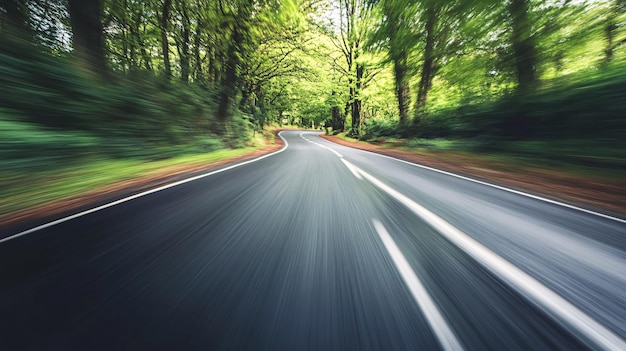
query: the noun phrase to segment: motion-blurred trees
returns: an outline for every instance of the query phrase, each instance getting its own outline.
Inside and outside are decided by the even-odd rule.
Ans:
[[[81,104],[82,113],[66,113],[67,106],[54,113],[30,107],[16,108],[17,90],[6,92],[6,105],[39,122],[51,114],[68,123],[47,121],[50,125],[97,123],[100,119],[140,125],[150,119],[140,114],[162,115],[160,125],[173,133],[192,130],[225,135],[232,133],[231,122],[261,128],[269,122],[282,122],[287,117],[298,122],[328,123],[337,132],[349,127],[352,135],[379,133],[424,136],[495,134],[530,137],[542,122],[558,120],[564,125],[583,125],[584,117],[558,117],[537,107],[551,99],[542,95],[548,89],[599,79],[613,80],[626,59],[625,0],[574,1],[570,0],[475,0],[471,1],[397,0],[7,0],[0,3],[0,37],[6,65],[16,72],[3,78],[14,85],[23,77],[24,92],[39,84],[46,88],[33,95],[39,99],[61,101],[50,97],[56,90],[35,76],[37,68],[26,63],[41,54],[63,63],[56,68],[79,62],[82,68],[97,73],[90,78],[99,82],[76,82],[77,72],[68,72],[67,83],[68,107]],[[98,100],[109,83],[136,91],[161,91],[140,103]],[[189,121],[173,114],[172,101],[187,101]],[[87,106],[88,101],[103,103],[98,113]],[[94,84],[93,96],[88,96],[80,86]],[[60,77],[59,72],[39,72],[40,77]],[[621,118],[601,115],[594,118],[617,121]],[[147,81],[150,88],[138,86]]]
[[[308,68],[302,64],[302,55],[308,55],[307,42],[313,37],[304,35],[307,30],[306,16],[312,15],[315,2],[286,0],[120,0],[7,0],[0,4],[0,35],[5,38],[45,46],[51,50],[47,53],[61,57],[71,52],[81,67],[102,76],[109,72],[120,78],[119,74],[164,76],[168,81],[172,77],[184,84],[192,84],[204,87],[208,96],[215,97],[217,103],[215,131],[221,133],[226,131],[218,125],[226,123],[241,109],[246,110],[248,105],[278,101],[277,97],[265,99],[267,87],[275,85],[277,79],[307,75]],[[265,106],[266,113],[272,108]]]
[[[526,91],[531,88],[537,82],[538,78],[536,69],[537,65],[537,52],[535,38],[532,34],[532,23],[530,19],[529,10],[530,5],[528,0],[510,0],[508,5],[511,21],[511,43],[514,55],[518,85],[521,91]]]
[[[376,28],[370,35],[370,46],[374,48],[382,46],[384,47],[393,66],[393,70],[395,79],[395,92],[398,103],[399,119],[400,126],[403,127],[408,123],[411,101],[410,90],[410,82],[412,70],[410,68],[409,56],[415,49],[419,36],[415,27],[415,21],[417,9],[416,2],[407,3],[399,0],[381,0],[378,4],[376,10],[380,11],[380,19]]]
[[[488,128],[483,122],[489,120],[489,128],[482,133],[491,133],[497,130],[521,137],[526,133],[537,129],[538,120],[533,106],[522,101],[552,86],[551,80],[585,70],[611,69],[615,50],[620,50],[620,61],[624,61],[624,52],[621,48],[626,39],[623,23],[626,18],[623,0],[580,2],[568,0],[535,0],[415,1],[377,0],[369,3],[374,4],[374,24],[369,33],[369,49],[386,55],[385,63],[394,70],[395,83],[393,89],[397,106],[396,132],[406,130],[407,121],[413,116],[409,134],[423,136],[445,135],[453,129],[477,132],[477,128]],[[474,120],[459,120],[460,116],[469,116],[474,109],[487,110]],[[414,105],[409,104],[411,90],[416,91]],[[507,100],[507,105],[498,102]]]
[[[623,29],[626,27],[626,0],[613,0],[611,3],[607,12],[608,13],[604,30],[606,39],[605,58],[605,63],[607,64],[611,62],[613,58],[614,52],[617,48],[625,44],[626,44],[626,36]]]
[[[368,1],[360,0],[339,0],[336,9],[338,16],[336,27],[337,31],[330,34],[334,44],[340,51],[343,56],[344,64],[337,64],[336,66],[341,73],[346,77],[349,93],[345,108],[345,114],[351,116],[351,134],[355,135],[359,135],[362,121],[362,91],[364,87],[364,82],[366,78],[366,66],[363,58],[364,54],[364,47],[370,24],[371,6]]]

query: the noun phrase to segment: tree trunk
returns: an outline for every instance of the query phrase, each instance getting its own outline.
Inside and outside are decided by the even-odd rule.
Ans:
[[[260,85],[258,86],[257,86],[255,90],[256,100],[255,104],[259,109],[260,114],[259,117],[259,126],[262,131],[264,128],[265,123],[267,114],[267,110],[265,104],[265,99],[264,92]]]
[[[122,62],[122,69],[125,73],[126,72],[129,65],[128,50],[128,36],[126,32],[126,22],[125,18],[123,19],[122,20],[122,30],[121,34],[122,54],[123,59]]]
[[[616,43],[615,40],[619,26],[618,25],[618,19],[626,10],[626,0],[614,0],[612,5],[609,11],[609,14],[604,28],[606,41],[606,46],[604,52],[605,53],[604,64],[607,65],[612,61],[615,48],[625,43],[626,39],[622,39],[621,41]]]
[[[106,69],[106,61],[104,45],[103,30],[102,21],[103,7],[102,0],[68,0],[68,7],[73,36],[73,42],[74,54],[79,64],[83,67],[91,71],[101,75],[105,73]]]
[[[191,26],[188,14],[185,6],[183,6],[181,11],[182,13],[182,27],[181,40],[178,49],[180,59],[181,73],[181,78],[180,78],[183,83],[189,83],[190,67],[190,56],[189,52],[190,36]]]
[[[347,50],[347,54],[348,55],[344,54],[346,59],[348,76],[348,85],[349,89],[348,100],[346,103],[343,114],[339,116],[340,124],[341,129],[337,129],[343,131],[345,128],[345,123],[347,116],[351,114],[352,104],[355,98],[355,88],[353,84],[354,82],[352,75],[352,69],[354,62],[354,47],[352,42]]]
[[[383,1],[382,6],[383,12],[387,20],[385,24],[389,40],[389,48],[388,53],[393,63],[395,83],[395,91],[398,103],[399,121],[399,127],[403,127],[407,125],[410,106],[410,93],[407,60],[407,42],[400,37],[399,32],[404,30],[401,15],[396,9],[396,4],[391,1]]]
[[[199,82],[204,82],[205,78],[203,74],[201,54],[200,55],[201,35],[203,28],[201,24],[197,24],[196,31],[194,38],[194,59],[195,63],[193,76],[195,80]]]
[[[360,95],[362,88],[362,80],[364,73],[364,65],[360,63],[356,63],[356,69],[355,88],[353,92],[353,96],[351,108],[352,135],[360,135],[361,125],[361,117],[362,103]]]
[[[239,109],[242,110],[246,105],[249,101],[253,91],[254,91],[254,87],[250,85],[246,84],[244,84],[244,85],[241,89],[241,99],[239,103]]]
[[[511,17],[512,32],[511,33],[511,41],[514,54],[518,82],[520,91],[525,92],[533,88],[536,84],[538,80],[536,69],[537,61],[537,56],[535,43],[531,31],[531,24],[528,17],[528,0],[510,0],[509,9]]]
[[[216,51],[212,46],[211,44],[207,49],[207,56],[208,60],[207,67],[207,77],[210,83],[218,83],[216,82],[217,76],[217,70],[215,60],[216,62]]]
[[[417,116],[421,115],[424,112],[436,70],[436,63],[435,42],[436,38],[435,27],[437,21],[438,11],[433,5],[428,10],[428,16],[426,24],[426,42],[420,80],[418,90],[416,106],[416,112]]]
[[[403,126],[407,125],[410,101],[410,94],[409,85],[407,79],[407,72],[406,57],[398,57],[394,61],[394,70],[396,94],[398,102],[399,120],[399,125]],[[406,54],[401,55],[406,56]]]
[[[511,18],[511,42],[513,50],[518,83],[518,93],[524,94],[533,90],[536,86],[538,82],[538,78],[536,70],[537,60],[537,54],[530,21],[528,17],[528,0],[510,0],[509,7],[509,11]],[[504,133],[515,138],[524,138],[528,133],[530,123],[524,105],[518,112],[504,121]]]
[[[138,66],[137,62],[136,45],[135,36],[134,32],[132,32],[128,34],[129,49],[129,64],[131,71],[136,70]]]
[[[432,87],[432,83],[434,78],[434,74],[436,69],[434,58],[431,57],[424,60],[422,68],[421,77],[418,90],[417,103],[417,107],[418,113],[422,113],[426,106],[428,98],[429,93]]]
[[[220,95],[217,116],[218,121],[225,121],[229,119],[231,115],[232,101],[236,93],[237,69],[239,64],[237,44],[241,42],[242,38],[238,26],[235,26],[231,39],[232,41],[229,46],[227,55],[228,59],[225,65],[225,70],[222,83],[222,87]]]
[[[616,26],[614,23],[608,23],[605,27],[605,31],[607,44],[605,49],[604,51],[605,55],[604,62],[605,64],[609,64],[612,60],[614,48],[614,33]]]
[[[361,119],[362,101],[359,99],[355,99],[352,103],[351,110],[352,130],[352,134],[356,136],[360,135],[361,125]]]
[[[244,53],[245,43],[245,39],[248,34],[249,28],[249,22],[254,4],[251,0],[249,3],[240,4],[236,17],[237,21],[235,22],[226,56],[226,62],[219,102],[217,114],[217,119],[222,122],[228,120],[231,116],[232,103],[235,96],[238,80],[238,70]]]
[[[171,78],[171,66],[169,56],[169,51],[168,30],[170,13],[172,2],[172,0],[164,0],[162,11],[162,15],[160,19],[161,40],[161,44],[164,66],[165,75],[167,78]]]
[[[347,102],[346,102],[344,110],[342,117],[341,117],[345,128],[345,122],[347,119],[351,114],[352,105],[354,94],[354,90],[356,90],[352,87],[350,87],[349,92],[350,100]]]
[[[138,30],[137,33],[137,40],[140,47],[140,53],[143,59],[144,66],[146,70],[152,72],[151,57],[147,52],[145,43],[141,37],[141,35]],[[143,32],[145,33],[145,26]]]
[[[331,108],[331,128],[335,131],[343,131],[344,129],[344,124],[342,119],[342,115],[339,107],[335,105]],[[333,104],[336,102],[334,98],[336,96],[336,92],[332,91],[331,95],[333,96]]]

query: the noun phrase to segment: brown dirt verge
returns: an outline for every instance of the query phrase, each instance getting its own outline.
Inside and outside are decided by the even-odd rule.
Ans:
[[[451,153],[428,153],[394,149],[387,148],[363,142],[345,140],[334,136],[320,135],[321,137],[338,144],[390,156],[422,165],[443,170],[502,185],[583,207],[602,210],[623,218],[626,213],[626,180],[610,180],[594,177],[570,174],[553,170],[544,169],[537,167],[516,167],[515,165],[496,162],[470,156]]]
[[[140,177],[123,181],[76,196],[43,204],[15,213],[11,213],[0,217],[0,227],[7,227],[44,218],[51,218],[84,207],[100,203],[118,197],[151,189],[196,175],[203,173],[211,169],[225,164],[244,161],[277,151],[283,147],[283,140],[276,135],[283,129],[273,130],[275,143],[261,148],[245,155],[237,156],[210,163],[189,163],[170,166]]]

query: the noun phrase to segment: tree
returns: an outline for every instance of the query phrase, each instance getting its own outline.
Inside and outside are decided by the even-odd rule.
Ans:
[[[277,39],[286,40],[295,33],[288,25],[294,16],[298,17],[298,7],[290,0],[267,0],[263,1],[247,0],[238,0],[228,4],[220,4],[220,9],[224,26],[228,31],[226,49],[224,53],[225,59],[221,76],[221,90],[217,118],[222,121],[228,120],[231,116],[231,112],[236,94],[240,91],[244,94],[243,100],[238,104],[242,107],[246,104],[248,97],[253,94],[259,95],[264,93],[261,86],[263,82],[278,74],[290,74],[299,69],[293,62],[291,54],[299,47],[292,42],[285,47],[282,52],[273,50],[270,45],[264,53],[260,53],[268,44],[275,40],[271,37],[278,35]],[[257,60],[259,52],[261,59]]]
[[[604,63],[609,64],[613,58],[614,50],[618,47],[626,43],[626,37],[618,38],[618,30],[622,27],[624,27],[624,15],[626,15],[626,0],[613,0],[613,1],[609,10],[606,22],[604,29],[606,41]],[[622,20],[620,23],[620,17]]]
[[[435,32],[437,23],[441,12],[441,8],[438,2],[428,2],[427,6],[423,12],[423,16],[425,20],[425,28],[424,32],[425,42],[425,48],[424,48],[420,79],[416,103],[416,111],[419,115],[425,107],[435,74],[439,66],[439,53],[436,52],[436,47],[437,33]]]
[[[196,9],[196,19],[193,42],[193,56],[194,60],[193,73],[194,80],[200,82],[206,82],[207,78],[204,74],[203,64],[205,60],[206,56],[202,57],[201,52],[207,50],[201,50],[206,44],[204,39],[206,38],[205,29],[207,26],[205,16],[204,17],[197,7]]]
[[[395,81],[395,90],[398,103],[399,123],[401,127],[406,126],[408,122],[410,105],[411,99],[409,82],[411,77],[409,72],[408,59],[410,51],[415,47],[417,38],[411,31],[411,25],[415,17],[415,7],[410,4],[402,4],[395,0],[383,0],[380,4],[384,17],[381,23],[380,30],[388,41],[387,51],[392,62]]]
[[[312,35],[305,35],[306,28],[300,21],[278,21],[267,23],[255,29],[263,34],[257,42],[256,48],[242,64],[242,76],[240,108],[244,107],[252,95],[258,95],[263,94],[263,87],[276,78],[281,77],[285,81],[291,78],[304,78],[312,76],[310,71],[303,61],[302,57],[310,54],[308,44],[315,39]],[[293,13],[290,18],[298,17],[298,13]]]
[[[191,57],[190,57],[191,23],[190,11],[194,11],[193,2],[181,2],[180,0],[176,2],[176,8],[178,15],[178,27],[179,31],[174,38],[180,63],[180,80],[184,83],[189,83],[190,67],[190,63]]]
[[[100,74],[104,74],[107,66],[105,53],[102,20],[103,10],[103,4],[102,0],[68,0],[68,7],[73,36],[72,44],[73,42],[74,54],[78,63],[83,67],[93,72]]]
[[[421,60],[420,77],[417,94],[415,111],[416,117],[415,122],[419,124],[421,115],[426,114],[426,107],[431,90],[433,86],[433,82],[444,61],[449,57],[457,54],[467,42],[467,38],[470,34],[462,32],[461,26],[472,11],[478,12],[475,8],[474,4],[461,1],[449,1],[443,2],[435,0],[424,0],[419,3],[420,10],[418,14],[419,21],[423,26],[421,31],[423,50]]]
[[[168,34],[170,15],[172,4],[172,0],[164,0],[162,7],[160,21],[159,20],[161,35],[161,48],[163,59],[165,74],[167,78],[171,78],[171,67],[169,53],[169,43]]]
[[[236,93],[239,75],[240,65],[243,57],[247,56],[249,47],[251,24],[253,16],[253,9],[257,3],[253,0],[243,0],[233,3],[228,13],[222,6],[222,13],[227,15],[227,22],[231,28],[230,36],[230,40],[226,54],[226,59],[221,91],[218,103],[217,117],[219,121],[227,121],[231,116],[232,103]]]
[[[345,66],[338,65],[339,70],[347,77],[349,95],[349,99],[346,103],[345,112],[351,116],[351,134],[356,135],[360,135],[362,102],[361,97],[365,74],[365,64],[362,58],[367,32],[368,25],[367,21],[371,10],[371,6],[368,2],[361,0],[339,0],[339,14],[338,35],[334,38],[333,43],[341,52],[345,61]]]
[[[529,5],[528,0],[510,0],[508,6],[511,22],[511,41],[514,57],[518,83],[520,91],[525,92],[531,90],[536,84],[538,80],[537,69],[537,52],[535,40],[532,34],[532,24],[529,17]]]
[[[343,119],[341,113],[339,105],[338,107],[338,102],[336,98],[337,94],[333,89],[332,96],[330,100],[331,108],[331,126],[333,130],[338,131],[343,131],[345,127],[344,124],[345,120]]]

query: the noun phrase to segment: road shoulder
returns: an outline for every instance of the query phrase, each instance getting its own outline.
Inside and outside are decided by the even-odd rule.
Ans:
[[[276,135],[284,129],[271,130],[273,137],[267,138],[265,145],[245,154],[223,158],[210,162],[192,162],[176,164],[144,174],[138,174],[132,177],[79,194],[64,197],[44,202],[40,204],[16,211],[5,213],[0,216],[0,232],[16,232],[64,217],[82,211],[138,193],[153,189],[207,172],[227,165],[239,163],[278,151],[284,146],[283,140]]]
[[[535,167],[528,167],[491,161],[484,158],[445,152],[427,153],[383,147],[360,141],[354,141],[322,134],[321,137],[337,144],[388,156],[425,166],[457,174],[539,196],[595,211],[619,217],[624,219],[626,212],[626,180],[619,181],[590,176],[576,175],[563,172]]]

